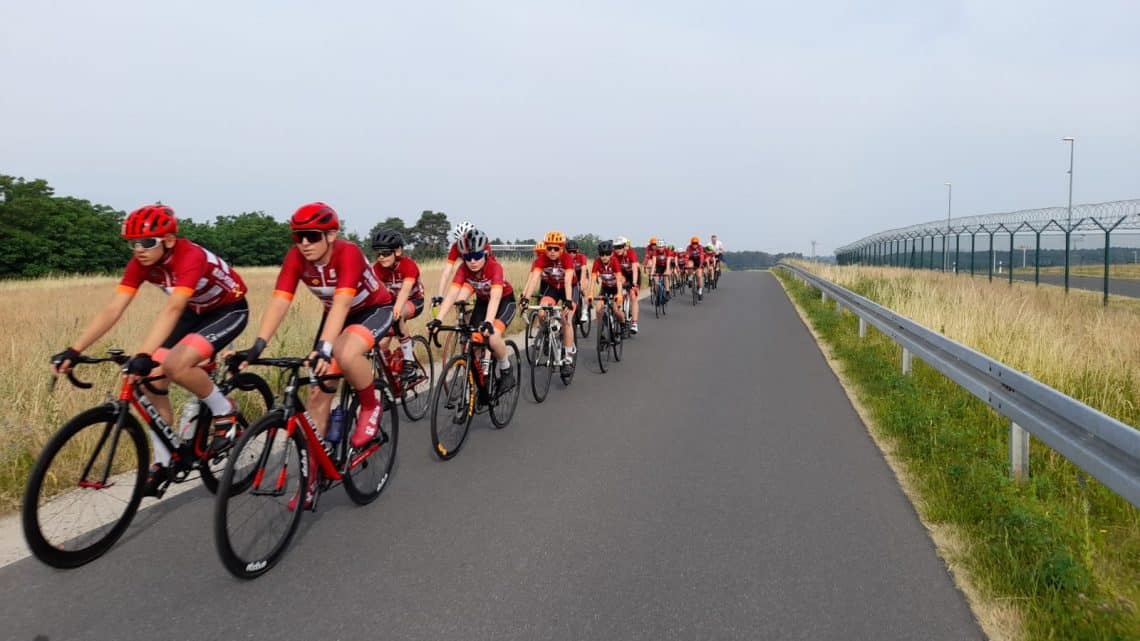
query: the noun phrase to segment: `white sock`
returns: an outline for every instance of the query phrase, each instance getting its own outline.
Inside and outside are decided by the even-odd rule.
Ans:
[[[510,368],[510,363],[509,358],[498,359],[498,365],[500,370],[506,370]]]
[[[570,346],[565,348],[566,352],[568,355],[572,355],[576,354],[576,346],[572,345]]]
[[[154,462],[166,466],[170,466],[171,454],[163,442],[159,439],[154,431],[148,429],[152,443],[154,455]]]
[[[414,360],[414,345],[412,339],[402,339],[400,343],[404,360]]]
[[[215,384],[211,393],[201,400],[205,402],[214,416],[220,416],[230,413],[231,409],[231,403]]]

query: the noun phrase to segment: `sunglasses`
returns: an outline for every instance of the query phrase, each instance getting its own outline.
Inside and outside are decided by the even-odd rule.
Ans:
[[[566,251],[569,253],[574,254],[578,253],[578,250],[576,249],[567,249]]]
[[[466,261],[476,261],[481,260],[485,257],[486,253],[485,251],[477,251],[463,254],[463,259]]]
[[[295,243],[300,244],[304,241],[308,241],[311,245],[320,242],[324,237],[324,232],[320,230],[301,230],[293,232],[292,238]]]
[[[611,256],[613,252],[600,252],[599,255],[601,257],[609,257]]]
[[[554,245],[556,246],[549,246],[545,249],[548,251],[561,252],[562,248],[558,246]]]
[[[150,238],[132,239],[128,240],[128,245],[131,249],[138,248],[149,250],[155,248],[161,241],[161,239],[157,237],[148,237]]]
[[[394,255],[394,250],[377,250],[377,256],[386,258]]]

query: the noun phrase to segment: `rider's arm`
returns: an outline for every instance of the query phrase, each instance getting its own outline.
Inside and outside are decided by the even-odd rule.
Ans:
[[[541,275],[541,269],[535,267],[532,270],[523,289],[522,295],[522,299],[529,299],[537,287],[538,282]]]
[[[402,315],[405,303],[407,303],[411,292],[415,285],[416,278],[405,278],[402,283],[401,289],[397,295],[394,305],[393,317],[398,320]]]
[[[461,286],[453,282],[447,291],[437,313],[437,318],[442,319],[451,308],[458,297],[461,290]]]
[[[268,342],[275,334],[290,308],[293,296],[287,292],[275,291],[272,296],[263,315],[256,337]]]
[[[193,292],[180,287],[174,289],[169,295],[167,303],[159,314],[147,335],[136,351],[141,354],[153,354],[164,342],[174,329]]]
[[[444,296],[445,294],[448,282],[453,278],[457,267],[457,261],[448,261],[442,269],[437,289],[437,296]]]
[[[135,290],[126,290],[120,287],[100,312],[93,318],[77,340],[72,343],[71,347],[81,353],[101,337],[114,326],[133,299]]]
[[[564,285],[565,301],[569,304],[573,304],[573,290],[574,268],[573,263],[570,269],[565,270],[564,277]]]
[[[488,301],[486,315],[484,322],[493,323],[497,317],[499,305],[501,301],[503,293],[503,285],[492,285]]]

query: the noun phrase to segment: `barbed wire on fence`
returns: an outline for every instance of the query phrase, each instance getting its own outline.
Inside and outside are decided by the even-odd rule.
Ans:
[[[955,218],[931,221],[876,233],[836,249],[837,255],[853,252],[867,246],[896,240],[929,237],[941,237],[982,232],[1016,233],[1022,230],[1047,234],[1058,234],[1078,232],[1103,232],[1107,230],[1140,230],[1140,199],[1073,205],[1071,219],[1068,207],[1051,207]]]

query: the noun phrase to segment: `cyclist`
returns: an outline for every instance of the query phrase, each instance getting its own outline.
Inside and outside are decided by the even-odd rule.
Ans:
[[[52,372],[57,375],[70,371],[82,352],[113,327],[133,300],[141,283],[149,282],[161,287],[168,295],[168,301],[123,370],[133,380],[148,376],[160,365],[167,379],[153,382],[153,386],[163,392],[173,380],[206,404],[213,416],[214,437],[210,446],[216,453],[233,443],[236,409],[231,400],[227,399],[204,371],[196,366],[241,334],[248,321],[248,304],[245,298],[246,286],[241,278],[227,263],[204,248],[184,238],[177,237],[178,225],[174,210],[165,204],[143,205],[124,219],[121,234],[128,242],[133,254],[112,298],[68,348],[52,357]],[[142,494],[155,497],[160,489],[170,478],[171,453],[153,433],[154,459]],[[143,391],[168,426],[174,423],[169,396]]]
[[[580,252],[578,241],[571,239],[567,239],[565,249],[566,253],[571,257],[575,265],[573,281],[573,288],[574,296],[573,300],[576,310],[580,310],[580,319],[583,323],[587,320],[588,308],[582,304],[582,287],[589,278],[586,255]]]
[[[656,283],[661,282],[661,289],[665,291],[667,296],[668,289],[666,285],[666,274],[668,273],[671,257],[667,250],[663,244],[658,244],[657,237],[651,237],[646,248],[646,255],[644,269],[652,275],[652,281],[655,285],[651,288],[655,296],[657,291]]]
[[[252,346],[235,354],[234,364],[240,367],[258,358],[285,318],[299,283],[303,282],[321,302],[324,308],[313,349],[308,358],[314,374],[320,376],[343,372],[345,380],[357,393],[360,409],[350,443],[353,448],[362,449],[376,438],[383,409],[374,388],[371,365],[366,356],[377,340],[385,336],[393,320],[392,295],[377,279],[360,246],[337,237],[340,227],[339,217],[332,207],[322,202],[313,202],[300,206],[289,220],[294,246],[287,251],[270,300]],[[333,395],[313,386],[307,406],[319,438],[324,439]],[[311,508],[319,474],[311,475],[303,507]]]
[[[462,221],[456,225],[451,234],[452,240],[447,256],[445,265],[441,272],[437,288],[436,295],[432,300],[433,304],[438,304],[442,299],[448,284],[454,276],[454,274],[458,267],[458,261],[460,254],[458,247],[458,240],[465,234],[472,229],[474,229],[474,225],[468,221]]]
[[[624,324],[626,319],[621,307],[623,290],[625,282],[620,265],[613,257],[614,249],[613,241],[603,240],[598,243],[597,250],[598,255],[594,260],[591,270],[591,277],[588,281],[588,292],[587,297],[594,303],[596,317],[600,317],[602,301],[601,297],[595,298],[596,291],[602,294],[610,294],[614,296],[613,311],[619,322]],[[597,283],[598,289],[594,290]]]
[[[444,316],[451,308],[456,300],[465,300],[474,293],[476,301],[471,314],[472,319],[483,318],[480,329],[498,363],[500,373],[499,390],[504,391],[511,389],[515,383],[503,334],[514,318],[516,302],[511,284],[506,280],[503,268],[488,251],[488,240],[486,234],[476,228],[472,228],[456,241],[463,260],[440,307],[439,316]],[[428,323],[429,330],[434,331],[443,323],[437,318]]]
[[[630,298],[632,320],[630,324],[630,331],[633,335],[638,333],[639,304],[639,293],[640,265],[637,255],[628,238],[619,236],[613,240],[614,248],[614,256],[621,268],[622,274],[625,280],[624,287]]]
[[[703,300],[703,270],[704,250],[700,243],[699,237],[693,236],[690,240],[690,244],[683,250],[688,263],[688,267],[694,274],[698,291],[698,300]]]
[[[565,357],[561,363],[561,369],[565,374],[573,370],[573,358],[576,352],[574,341],[574,329],[571,321],[574,310],[574,298],[573,283],[575,268],[574,260],[563,250],[567,241],[561,231],[549,231],[544,238],[546,255],[536,257],[532,264],[532,269],[522,293],[522,306],[525,312],[530,297],[542,282],[539,293],[542,305],[551,305],[561,301],[563,322],[562,329]]]
[[[394,298],[393,313],[395,332],[399,339],[404,361],[402,374],[405,379],[412,379],[418,374],[413,350],[414,346],[407,328],[407,321],[421,315],[424,308],[424,290],[420,277],[420,269],[413,259],[403,254],[404,237],[399,231],[391,229],[383,229],[376,232],[371,241],[372,248],[377,252],[377,259],[372,268],[379,280]],[[385,350],[389,340],[386,336],[381,342]]]

